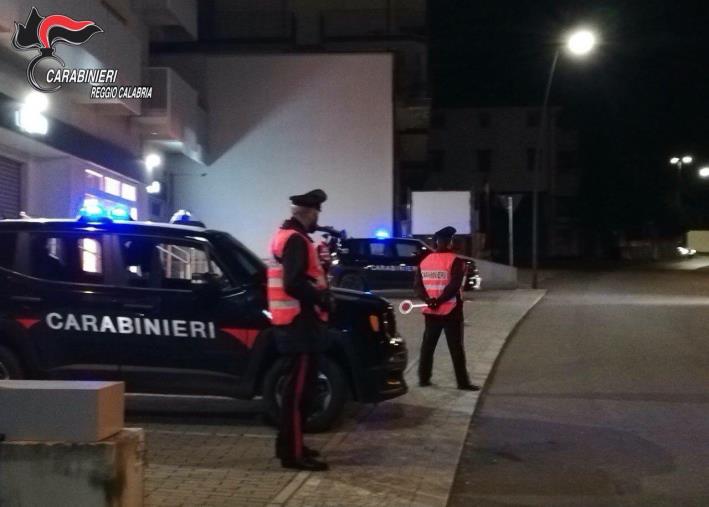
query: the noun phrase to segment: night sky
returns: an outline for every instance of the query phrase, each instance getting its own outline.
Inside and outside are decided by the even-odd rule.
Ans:
[[[694,176],[698,167],[709,164],[709,2],[686,0],[567,1],[535,0],[434,0],[430,2],[431,71],[434,107],[516,105],[541,105],[546,80],[555,48],[566,30],[579,25],[595,27],[602,41],[597,51],[583,61],[561,58],[552,89],[551,104],[564,107],[564,121],[579,130],[581,142],[579,157],[584,175],[578,211],[586,226],[606,230],[624,229],[645,235],[650,228],[667,235],[677,231],[680,222],[687,226],[709,225],[709,181],[700,181]],[[677,188],[676,169],[667,163],[671,155],[691,153],[696,162],[683,173],[684,215],[678,213],[673,192]]]

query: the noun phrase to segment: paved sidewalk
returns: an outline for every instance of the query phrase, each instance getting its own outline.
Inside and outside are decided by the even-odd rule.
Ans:
[[[337,432],[306,436],[309,445],[321,449],[332,469],[326,473],[293,472],[282,469],[272,456],[275,432],[255,419],[238,426],[221,425],[147,424],[148,460],[146,505],[285,507],[383,506],[446,506],[468,427],[480,394],[457,390],[445,340],[441,339],[435,355],[433,388],[418,388],[416,372],[423,322],[420,312],[398,317],[399,328],[410,349],[410,362],[406,377],[411,389],[407,395],[375,406],[351,404],[349,415]],[[489,291],[474,294],[475,301],[466,302],[466,352],[473,383],[484,384],[507,338],[519,321],[543,297],[544,291],[517,290],[513,291]]]

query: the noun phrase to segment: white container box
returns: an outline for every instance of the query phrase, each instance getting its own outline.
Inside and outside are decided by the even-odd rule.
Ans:
[[[119,432],[124,426],[124,382],[66,381],[2,380],[0,384],[0,433],[9,441],[80,442],[96,442],[112,436]]]

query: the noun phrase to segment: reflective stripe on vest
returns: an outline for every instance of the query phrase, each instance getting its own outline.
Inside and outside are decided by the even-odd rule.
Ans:
[[[452,267],[457,257],[454,253],[447,252],[429,254],[421,263],[419,267],[423,284],[429,297],[434,298],[440,297],[451,279]],[[455,296],[449,300],[442,303],[434,310],[425,306],[422,313],[436,315],[447,315],[455,308],[457,301]]]
[[[293,234],[301,234],[306,240],[308,247],[308,260],[307,275],[315,281],[315,287],[319,289],[327,289],[326,277],[319,260],[316,248],[306,236],[293,229],[279,229],[271,243],[271,252],[274,258],[269,264],[268,271],[267,293],[272,323],[276,325],[289,325],[301,311],[300,302],[286,293],[283,280],[283,264],[278,260],[282,258],[283,251],[288,240]],[[325,323],[328,319],[328,314],[315,306],[317,317]]]

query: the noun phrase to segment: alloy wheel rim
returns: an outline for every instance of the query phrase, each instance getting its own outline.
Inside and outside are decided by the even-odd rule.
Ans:
[[[328,377],[319,371],[318,375],[317,388],[317,392],[315,396],[316,404],[318,408],[309,415],[307,419],[311,419],[320,415],[329,407],[332,399],[332,387]],[[281,376],[277,383],[275,396],[278,407],[282,407],[283,391],[285,377]]]

